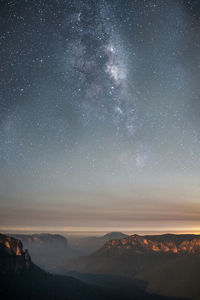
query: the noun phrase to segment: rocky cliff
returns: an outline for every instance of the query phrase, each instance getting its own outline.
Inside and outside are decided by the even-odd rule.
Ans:
[[[0,299],[4,300],[36,300],[81,300],[85,299],[90,300],[130,300],[129,294],[125,295],[123,291],[114,290],[111,288],[86,284],[74,278],[66,276],[61,276],[53,275],[44,271],[31,262],[28,252],[23,250],[22,244],[20,240],[0,234]],[[141,300],[154,299],[163,300],[163,298],[158,297],[154,298],[144,291],[134,289],[133,292],[139,294]]]
[[[6,274],[11,273],[19,272],[30,267],[31,261],[29,254],[27,250],[24,251],[23,248],[22,242],[18,239],[13,238],[2,234],[0,234],[0,273]]]
[[[190,299],[200,299],[200,287],[199,283],[200,273],[200,235],[181,235],[165,234],[167,235],[147,236],[132,235],[122,239],[114,239],[106,242],[102,248],[93,254],[73,260],[70,265],[67,266],[67,270],[96,275],[121,276],[133,280],[137,279],[142,280],[146,283],[146,287],[148,292],[164,296],[185,298]]]
[[[41,234],[37,234],[29,235],[23,234],[19,235],[13,235],[14,237],[19,239],[23,241],[23,244],[31,245],[36,244],[41,247],[44,245],[49,244],[56,243],[58,247],[62,245],[63,246],[67,247],[68,246],[68,242],[66,238],[58,234],[51,234],[43,233]]]
[[[34,234],[30,235],[24,234],[19,235],[13,234],[13,237],[21,240],[24,246],[29,252],[34,263],[43,269],[50,272],[58,273],[59,269],[67,259],[75,257],[79,255],[79,252],[69,247],[67,239],[64,236],[57,234],[40,233],[42,234]]]
[[[119,240],[114,239],[107,242],[105,244],[101,251],[108,251],[112,249],[115,250],[132,250],[137,253],[150,252],[154,253],[155,252],[175,253],[196,254],[200,254],[200,236],[193,236],[193,239],[188,239],[180,241],[175,235],[171,235],[172,237],[165,240],[161,238],[160,240],[151,239],[151,237],[145,237],[137,235],[133,235]]]

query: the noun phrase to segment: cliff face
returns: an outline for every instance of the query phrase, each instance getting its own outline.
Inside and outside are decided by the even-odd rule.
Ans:
[[[164,296],[175,297],[180,297],[180,299],[200,299],[200,287],[199,283],[200,273],[200,235],[180,235],[166,234],[168,235],[146,236],[133,235],[120,239],[114,239],[106,242],[104,246],[96,252],[88,256],[78,258],[78,259],[71,261],[71,265],[67,265],[68,270],[83,273],[98,275],[120,276],[131,279],[139,279],[144,281],[148,292]]]
[[[16,299],[25,300],[27,299],[32,300],[78,300],[82,299],[93,300],[121,300],[122,298],[114,291],[87,284],[68,276],[60,276],[52,275],[41,269],[31,262],[28,252],[23,250],[22,242],[18,239],[1,234],[0,235],[0,299],[13,300],[18,300]],[[124,297],[124,292],[123,294],[123,300],[130,299],[129,297]],[[145,292],[145,300],[148,299],[148,294]]]
[[[56,234],[35,234],[31,235],[14,235],[14,237],[18,238],[23,241],[23,244],[27,246],[32,246],[37,245],[38,247],[42,247],[48,245],[56,244],[58,248],[59,246],[68,247],[68,243],[66,238],[60,235]]]
[[[15,239],[11,237],[1,234],[0,235],[0,245],[5,247],[5,249],[9,254],[13,254],[17,256],[22,256],[23,254],[23,246],[21,240]]]
[[[22,242],[18,239],[13,238],[2,234],[0,234],[0,273],[5,274],[20,272],[30,267],[31,261],[29,254],[27,250],[24,251],[23,248]]]
[[[195,236],[192,240],[188,240],[182,241],[180,242],[173,238],[172,239],[164,240],[158,241],[160,240],[152,240],[149,238],[144,237],[137,235],[133,235],[128,237],[127,237],[120,240],[111,240],[105,243],[104,247],[100,250],[102,251],[117,250],[132,250],[136,252],[137,253],[150,252],[154,253],[158,252],[173,253],[198,254],[200,254],[200,236]]]
[[[42,234],[37,234],[29,235],[25,234],[17,235],[11,235],[15,238],[21,240],[24,246],[29,252],[31,256],[33,262],[41,268],[49,272],[58,273],[60,268],[67,259],[72,258],[80,254],[69,247],[67,239],[64,236],[57,234],[40,233]]]

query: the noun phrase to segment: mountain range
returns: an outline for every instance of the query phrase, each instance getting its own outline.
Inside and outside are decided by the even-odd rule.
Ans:
[[[24,250],[21,240],[6,235],[0,234],[0,299],[5,300],[27,300],[25,299],[34,300],[56,300],[120,300],[143,299],[152,300],[171,299],[173,298],[162,297],[152,294],[146,292],[143,288],[134,286],[132,287],[131,292],[121,289],[114,289],[108,286],[90,285],[68,276],[63,276],[53,275],[44,271],[33,263],[27,250]]]
[[[134,235],[119,239],[114,239],[106,242],[104,246],[93,254],[75,259],[68,263],[65,270],[63,265],[63,272],[77,272],[76,276],[84,280],[84,273],[86,280],[90,274],[90,281],[92,276],[117,276],[127,277],[133,280],[139,279],[146,282],[146,291],[165,296],[177,297],[193,299],[200,299],[200,287],[199,283],[200,273],[200,235],[180,235],[166,234],[160,235],[144,236]]]

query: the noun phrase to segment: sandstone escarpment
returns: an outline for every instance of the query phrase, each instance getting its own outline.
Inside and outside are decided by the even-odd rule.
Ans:
[[[23,270],[25,270],[30,267],[31,261],[31,259],[29,254],[27,250],[24,251],[23,248],[22,242],[18,239],[13,238],[2,234],[0,234],[0,273],[7,274],[11,273],[20,272]]]
[[[11,254],[14,254],[18,256],[22,256],[23,254],[23,246],[21,240],[17,239],[1,234],[0,235],[0,245],[5,247],[6,251]]]
[[[200,237],[198,236],[191,240],[187,240],[180,242],[175,241],[174,239],[170,240],[162,241],[153,241],[150,239],[137,235],[133,235],[127,237],[120,240],[111,240],[105,243],[104,247],[101,249],[105,251],[108,250],[116,249],[121,250],[132,250],[138,253],[148,252],[157,253],[155,252],[171,253],[175,253],[196,254],[200,254]]]

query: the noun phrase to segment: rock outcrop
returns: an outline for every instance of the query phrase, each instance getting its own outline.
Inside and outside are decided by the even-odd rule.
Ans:
[[[4,246],[8,253],[11,254],[15,254],[17,256],[22,256],[23,254],[23,246],[21,240],[17,239],[1,234],[0,235],[0,244],[2,248]]]
[[[22,242],[18,239],[13,238],[2,234],[0,234],[0,273],[7,274],[19,272],[28,268],[30,268],[29,267],[31,263],[31,259],[29,254],[27,250],[24,251],[23,248]]]
[[[171,240],[169,239],[165,240],[161,239],[160,241],[158,240],[152,240],[149,236],[149,238],[137,235],[132,235],[125,238],[118,240],[111,240],[105,243],[104,247],[100,250],[103,251],[116,250],[132,250],[136,252],[136,253],[151,252],[177,253],[194,254],[200,254],[200,236],[194,236],[194,238],[189,240],[179,241],[174,238],[172,234],[172,236]]]
[[[57,234],[42,233],[40,234],[31,234],[33,235],[23,234],[19,235],[13,234],[12,236],[17,239],[21,240],[24,246],[29,252],[31,256],[33,262],[41,268],[49,272],[55,273],[59,273],[59,269],[63,264],[66,261],[71,258],[73,258],[79,255],[78,251],[71,249],[68,244],[68,240],[64,236]]]

